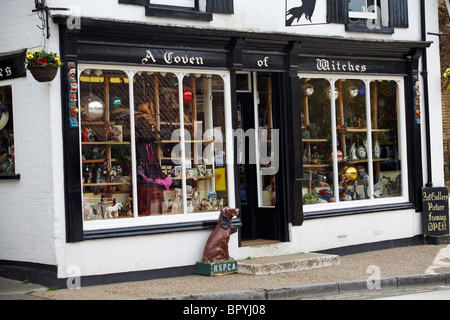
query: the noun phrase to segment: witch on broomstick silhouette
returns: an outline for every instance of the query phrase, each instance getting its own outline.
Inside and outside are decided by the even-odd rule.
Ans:
[[[314,12],[316,4],[316,0],[302,0],[302,4],[300,6],[289,9],[286,13],[286,26],[291,26],[295,19],[297,19],[297,22],[301,19],[303,15],[304,15],[306,19],[312,22],[312,16]]]

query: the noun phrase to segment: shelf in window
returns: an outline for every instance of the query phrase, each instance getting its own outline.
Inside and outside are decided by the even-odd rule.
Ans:
[[[131,143],[128,141],[123,142],[107,141],[91,141],[87,142],[82,142],[82,145],[128,145]]]
[[[125,185],[129,185],[132,183],[128,182],[109,182],[107,183],[83,183],[83,187],[94,186],[114,186]]]
[[[103,163],[103,162],[108,160],[104,159],[86,159],[81,161],[83,162],[81,163]],[[117,160],[115,159],[110,159],[111,162],[115,162]]]
[[[163,121],[159,121],[160,126],[161,125],[165,125],[180,126],[180,123],[178,122]],[[184,122],[184,125],[187,126],[191,126],[194,124],[191,122]]]
[[[214,174],[216,175],[206,176],[189,177],[186,177],[186,179],[191,180],[195,179],[199,180],[206,179],[218,178],[222,176],[219,174]],[[169,177],[173,180],[180,180],[183,178],[181,177]]]
[[[328,139],[302,139],[302,142],[311,143],[317,143],[324,142],[328,142]]]
[[[155,144],[159,144],[168,143],[166,144],[175,143],[179,143],[182,141],[178,140],[158,140],[154,141]],[[185,143],[210,143],[215,142],[215,140],[185,140]]]
[[[161,157],[160,160],[172,160],[181,161],[181,158],[179,157]],[[191,157],[192,158],[186,157],[185,160],[194,160],[196,159],[201,160],[205,159],[203,157],[199,157],[195,158]]]
[[[340,133],[358,133],[367,132],[367,128],[348,127],[340,129],[336,130]],[[371,132],[388,132],[391,130],[389,129],[376,129],[372,128]]]
[[[359,163],[367,163],[368,161],[368,159],[360,159],[362,160],[345,161],[341,161],[340,163],[354,164]],[[392,160],[392,158],[374,158],[373,157],[372,162],[382,162]]]
[[[323,168],[328,167],[331,165],[327,164],[304,164],[303,167],[306,168]]]
[[[107,123],[106,121],[92,121],[84,120],[82,124],[82,126],[93,125],[105,125]],[[112,124],[113,125],[117,124],[113,121],[109,121],[108,123]]]

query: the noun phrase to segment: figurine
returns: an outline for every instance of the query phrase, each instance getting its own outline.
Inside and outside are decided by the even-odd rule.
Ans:
[[[123,206],[124,205],[120,202],[118,202],[113,205],[108,207],[104,210],[104,218],[109,218],[118,217],[120,209],[121,210]]]
[[[177,198],[175,198],[172,203],[172,207],[171,212],[174,213],[178,213],[179,205],[179,199]]]
[[[380,145],[378,139],[376,139],[374,147],[374,157],[378,159],[380,158],[381,152]]]
[[[374,186],[374,196],[375,198],[379,198],[383,195],[384,191],[383,180],[382,182],[383,178],[382,174],[380,171],[379,177],[377,182]]]
[[[359,168],[358,166],[358,171],[360,180],[363,182],[364,188],[365,199],[369,199],[368,191],[368,187],[369,175],[365,172],[365,168],[361,166]]]
[[[219,215],[218,222],[214,230],[210,235],[206,243],[203,254],[203,261],[208,263],[213,262],[217,262],[229,260],[233,260],[230,256],[228,250],[228,243],[231,235],[232,219],[239,214],[239,209],[225,207],[221,211]]]
[[[351,155],[351,159],[352,161],[356,161],[359,160],[359,159],[356,154],[356,143],[353,143],[350,150]]]

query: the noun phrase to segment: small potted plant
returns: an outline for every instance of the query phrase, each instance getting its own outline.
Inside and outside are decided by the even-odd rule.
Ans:
[[[37,50],[33,53],[27,50],[26,55],[25,69],[28,69],[36,80],[39,82],[47,82],[52,81],[55,77],[57,73],[58,69],[61,65],[61,61],[59,56],[53,52],[48,53],[44,50]]]

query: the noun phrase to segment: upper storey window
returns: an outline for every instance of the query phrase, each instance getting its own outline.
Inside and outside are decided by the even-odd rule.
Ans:
[[[348,11],[349,18],[375,19],[377,19],[377,7],[374,2],[376,2],[376,0],[349,0],[349,13]]]
[[[234,14],[234,9],[233,0],[119,0],[119,4],[128,4],[145,6],[145,12],[146,16],[171,18],[193,20],[208,21],[212,21],[213,17],[213,13],[230,14]]]
[[[328,23],[340,23],[346,25],[346,31],[363,32],[394,33],[394,28],[409,28],[408,7],[407,0],[327,0],[327,19]]]
[[[176,6],[183,7],[194,8],[196,7],[196,3],[197,3],[200,1],[192,0],[150,0],[150,5],[159,5]]]

